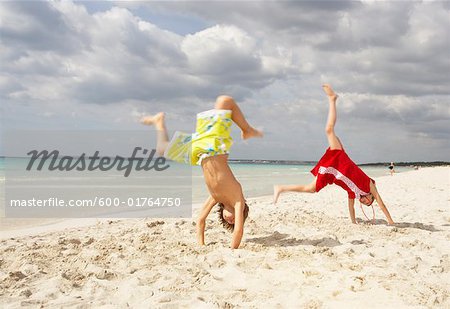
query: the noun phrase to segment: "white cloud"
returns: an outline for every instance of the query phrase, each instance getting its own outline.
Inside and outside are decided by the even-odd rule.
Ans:
[[[216,75],[222,74],[227,75],[238,69],[242,65],[246,65],[242,71],[259,71],[261,64],[260,60],[256,53],[256,41],[239,28],[232,26],[218,25],[185,37],[182,43],[181,48],[188,58],[193,73]]]
[[[443,2],[391,2],[321,1],[245,2],[236,7],[235,3],[163,2],[129,3],[121,2],[105,12],[89,13],[83,5],[64,1],[60,2],[0,2],[1,60],[0,88],[3,108],[11,110],[6,125],[16,125],[21,118],[30,125],[79,126],[95,126],[99,123],[112,128],[133,127],[136,116],[144,112],[168,111],[168,120],[180,126],[191,127],[196,111],[210,108],[217,94],[226,93],[235,96],[252,122],[265,127],[268,139],[252,145],[252,149],[238,147],[235,156],[248,157],[263,153],[272,158],[313,159],[323,151],[323,125],[326,109],[320,87],[320,82],[331,82],[342,95],[339,105],[339,127],[348,145],[363,149],[365,140],[372,140],[373,152],[354,151],[357,160],[383,160],[382,155],[386,148],[399,158],[421,159],[445,153],[449,146],[444,139],[449,137],[450,62],[447,54],[450,47],[450,7]],[[171,11],[204,20],[208,27],[195,33],[183,35],[162,29],[155,21],[136,16],[127,8],[131,4],[134,10],[147,8],[154,14],[164,11],[168,19]],[[404,147],[402,143],[417,145],[423,143],[434,149]],[[291,142],[294,131],[297,143]]]

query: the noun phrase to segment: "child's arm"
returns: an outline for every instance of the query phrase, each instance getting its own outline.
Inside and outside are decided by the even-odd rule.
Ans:
[[[197,221],[197,239],[199,244],[201,245],[205,245],[204,241],[204,237],[205,225],[206,219],[214,205],[218,204],[217,203],[212,196],[209,196],[205,202],[201,211],[199,217]]]
[[[355,211],[354,207],[355,199],[348,198],[348,205],[351,222],[354,224],[357,224],[355,216]]]
[[[244,213],[245,201],[242,201],[235,204],[235,217],[233,234],[232,238],[231,247],[233,249],[237,249],[239,246],[243,235],[244,217]]]
[[[389,224],[390,225],[391,225],[395,224],[391,217],[389,212],[387,208],[381,198],[374,183],[371,180],[370,185],[370,191],[373,195],[379,206],[386,217]]]

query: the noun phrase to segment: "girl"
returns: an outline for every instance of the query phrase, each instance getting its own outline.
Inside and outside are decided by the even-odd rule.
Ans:
[[[314,181],[307,185],[282,185],[274,186],[274,203],[276,203],[281,193],[289,191],[298,192],[306,192],[311,193],[318,192],[327,185],[333,183],[343,188],[348,194],[348,205],[350,216],[352,223],[356,223],[354,206],[355,198],[359,199],[360,203],[370,206],[375,199],[386,217],[389,224],[394,224],[390,215],[376,188],[375,181],[368,177],[348,156],[344,150],[342,143],[336,135],[334,129],[336,121],[336,103],[338,96],[328,84],[322,86],[324,91],[328,97],[329,105],[329,109],[327,122],[325,130],[329,146],[325,153],[311,172],[316,177]]]

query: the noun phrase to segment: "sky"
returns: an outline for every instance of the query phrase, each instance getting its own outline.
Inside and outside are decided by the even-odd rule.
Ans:
[[[194,131],[196,113],[213,108],[216,97],[224,93],[234,97],[251,124],[265,131],[265,138],[242,141],[237,127],[233,128],[234,143],[230,159],[268,159],[317,161],[327,148],[327,141],[324,133],[328,104],[321,88],[322,83],[330,83],[339,95],[336,132],[350,157],[357,163],[450,160],[450,1],[163,1],[127,2],[75,1],[1,1],[0,6],[0,90],[1,128],[3,132],[20,129],[33,130],[150,130],[138,123],[139,116],[165,111],[169,131]]]

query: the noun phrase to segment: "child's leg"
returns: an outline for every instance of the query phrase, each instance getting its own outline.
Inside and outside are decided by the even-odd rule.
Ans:
[[[223,109],[232,111],[232,119],[239,127],[242,131],[242,139],[246,139],[254,137],[263,137],[263,132],[259,131],[254,128],[248,123],[239,107],[232,97],[222,95],[217,98],[215,106],[216,109]]]
[[[158,156],[163,156],[165,151],[166,150],[169,143],[169,140],[167,131],[165,123],[165,114],[161,112],[153,116],[148,116],[142,117],[140,121],[142,124],[149,125],[154,125],[157,131],[157,140],[156,151]]]
[[[329,106],[328,117],[326,126],[325,130],[329,144],[330,149],[342,149],[343,147],[339,139],[336,135],[334,131],[336,120],[336,101],[338,97],[336,93],[333,90],[330,85],[324,84],[322,87],[328,97],[329,102]]]
[[[276,204],[279,197],[281,193],[286,192],[299,192],[312,193],[316,192],[316,178],[314,181],[307,185],[278,185],[274,186],[274,204]]]

